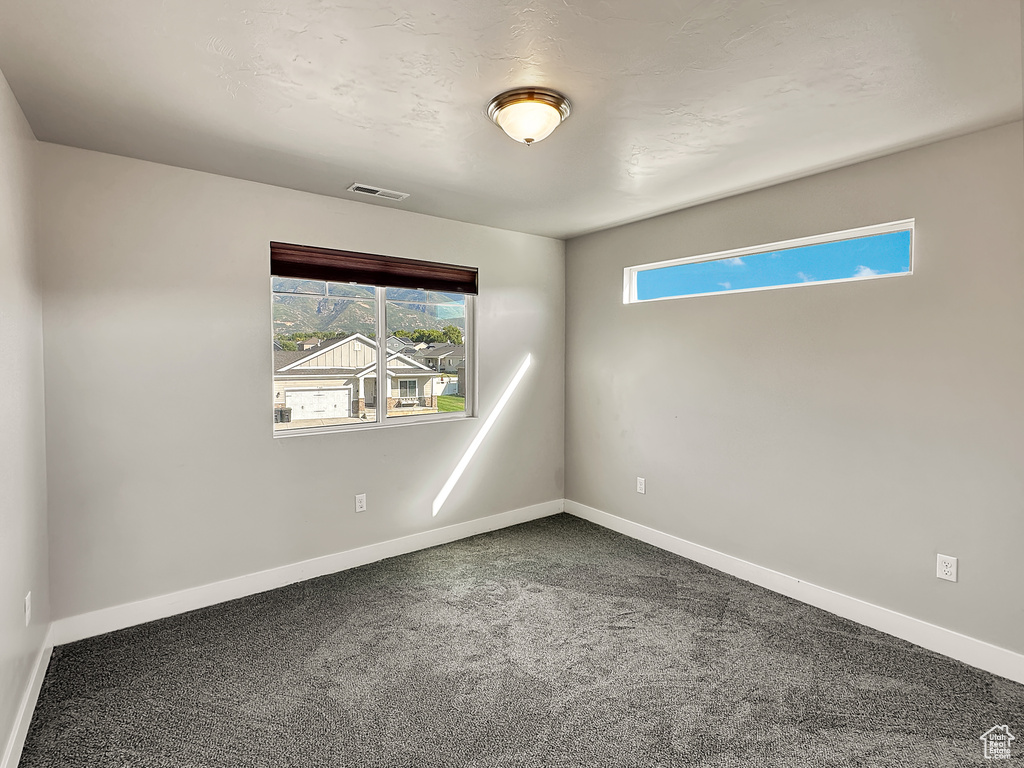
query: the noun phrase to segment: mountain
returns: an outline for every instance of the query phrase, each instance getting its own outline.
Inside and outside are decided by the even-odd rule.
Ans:
[[[375,301],[361,298],[326,296],[294,295],[275,293],[273,297],[273,328],[275,333],[313,332],[317,331],[358,332],[368,335],[374,333],[376,322]],[[431,300],[430,295],[424,296],[423,292],[415,292],[419,296],[389,304],[387,318],[389,335],[396,330],[441,329],[447,325],[456,325],[465,331],[465,321],[463,317],[435,316],[432,311],[444,315],[446,307]]]

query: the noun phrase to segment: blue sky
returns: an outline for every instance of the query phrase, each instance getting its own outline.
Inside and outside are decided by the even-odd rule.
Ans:
[[[712,261],[677,265],[638,272],[637,277],[637,296],[639,300],[824,281],[910,272],[911,231],[899,231],[890,233]]]

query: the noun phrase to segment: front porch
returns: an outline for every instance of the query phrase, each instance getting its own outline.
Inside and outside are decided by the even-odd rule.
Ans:
[[[387,401],[388,416],[407,415],[438,412],[437,396],[424,397],[407,398],[389,397]],[[352,415],[360,417],[365,413],[370,420],[374,419],[376,414],[375,403],[371,402],[368,404],[361,398],[352,403]]]

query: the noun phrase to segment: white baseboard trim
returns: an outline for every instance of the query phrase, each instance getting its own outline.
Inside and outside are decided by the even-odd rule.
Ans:
[[[563,512],[563,499],[552,501],[426,531],[399,538],[176,592],[56,620],[51,629],[51,645],[56,646],[262,592],[371,563]]]
[[[0,768],[17,768],[22,752],[27,734],[54,646],[48,636],[38,654],[33,671],[23,695],[17,712],[13,730],[7,742],[0,764]]]
[[[793,577],[567,499],[560,499],[456,524],[173,593],[54,621],[29,691],[22,705],[34,705],[52,647],[239,598],[483,533],[556,514],[563,511],[795,599],[1009,679],[1024,684],[1024,655]],[[6,762],[16,740],[13,736],[0,768],[15,768]],[[26,731],[32,708],[22,715]]]
[[[897,637],[991,673],[1024,684],[1024,655],[897,612],[787,575],[582,504],[566,499],[564,503],[564,511],[601,526],[692,560],[845,618]]]

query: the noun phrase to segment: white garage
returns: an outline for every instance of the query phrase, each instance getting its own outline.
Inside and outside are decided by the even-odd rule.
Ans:
[[[350,388],[321,388],[319,389],[291,389],[285,391],[285,406],[292,409],[291,416],[292,421],[307,419],[346,418],[351,416],[350,402],[351,394]]]

